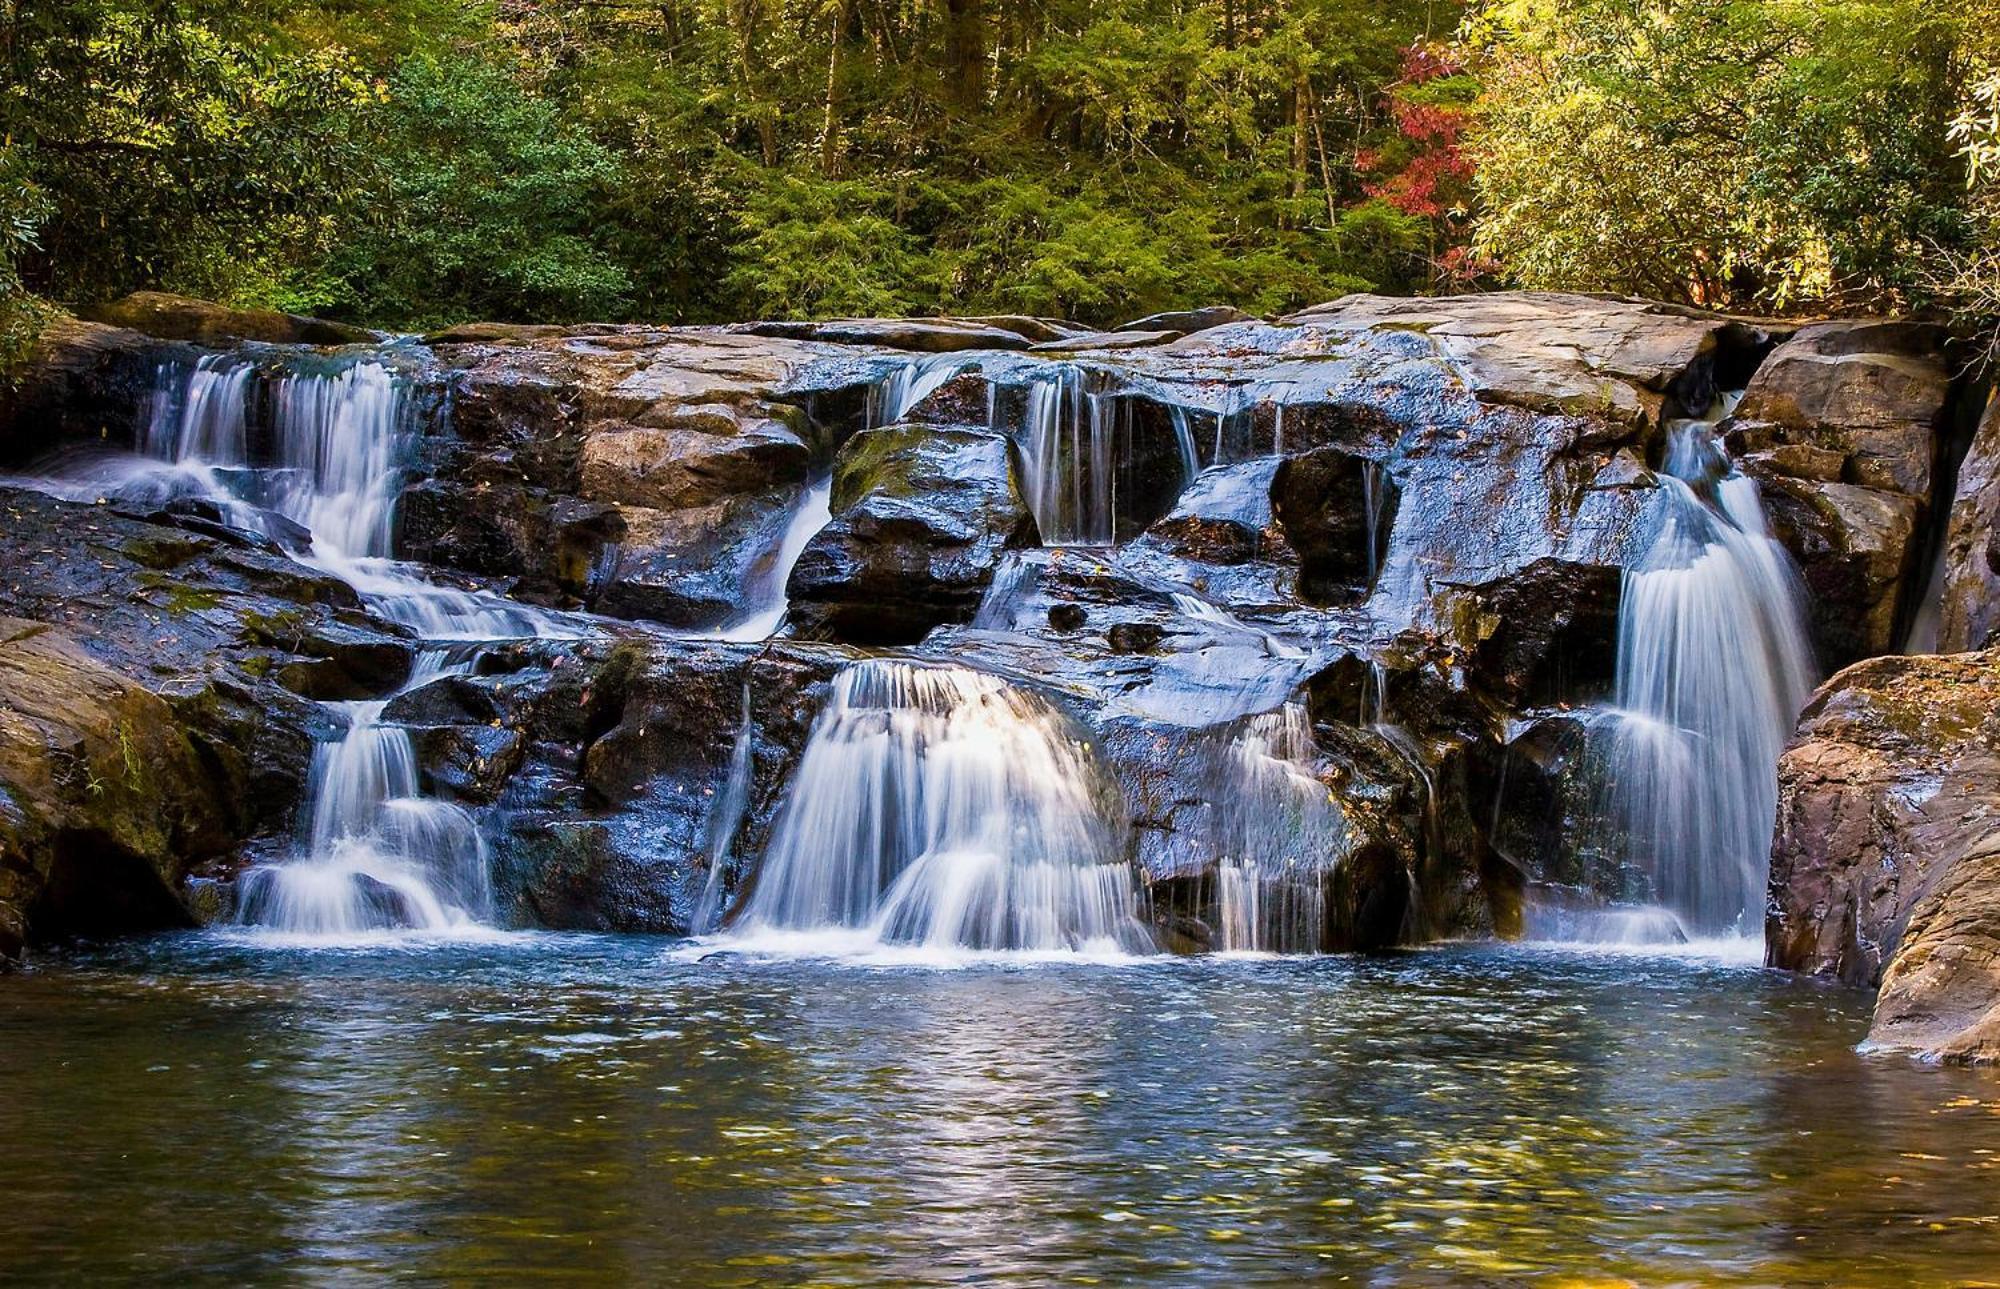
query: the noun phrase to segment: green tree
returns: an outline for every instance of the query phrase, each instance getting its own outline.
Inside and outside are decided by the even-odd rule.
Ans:
[[[1962,14],[1921,0],[1489,0],[1470,14],[1465,29],[1485,91],[1474,153],[1481,206],[1477,245],[1526,285],[1611,289],[1708,304],[1786,308],[1815,303],[1866,302],[1893,308],[1921,302],[1927,255],[1966,236],[1958,160],[1946,137],[1964,28]]]

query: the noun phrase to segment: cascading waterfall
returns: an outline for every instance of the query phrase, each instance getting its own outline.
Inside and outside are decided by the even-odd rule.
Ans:
[[[932,950],[1149,951],[1153,944],[1138,916],[1137,892],[1113,826],[1116,792],[1067,718],[1044,701],[982,672],[878,659],[863,661],[840,673],[815,727],[735,933],[754,944],[775,934],[832,933],[847,943],[915,945]]]
[[[1029,386],[1022,440],[1027,500],[1046,544],[1110,545],[1115,535],[1114,437],[1117,424],[1113,400],[1092,389],[1084,369],[1065,363]]]
[[[494,639],[547,633],[544,619],[526,608],[428,583],[403,571],[390,559],[402,472],[418,431],[404,385],[384,363],[365,358],[321,371],[293,370],[277,378],[270,398],[275,465],[252,465],[244,426],[255,369],[238,358],[211,355],[192,367],[164,366],[142,447],[242,526],[280,536],[271,514],[309,530],[313,548],[301,558],[354,584],[376,611],[433,639]],[[471,925],[490,915],[490,889],[484,844],[472,817],[455,805],[422,797],[414,748],[405,729],[381,721],[388,699],[330,704],[346,718],[345,734],[315,750],[301,856],[253,870],[244,876],[238,921],[297,933],[335,935],[402,927],[437,931]],[[403,692],[466,670],[445,648],[421,653]],[[136,474],[132,488],[158,490]]]
[[[492,903],[487,850],[473,818],[459,806],[421,796],[415,750],[405,729],[380,722],[386,700],[336,703],[349,719],[346,734],[316,749],[309,786],[309,825],[304,856],[294,861],[256,868],[243,877],[239,922],[308,935],[345,935],[398,928],[443,931],[477,924],[490,916]],[[413,684],[425,683],[464,668],[447,667],[441,651],[425,655]]]
[[[1321,947],[1326,919],[1325,878],[1352,847],[1345,815],[1310,767],[1314,749],[1310,720],[1304,707],[1295,703],[1251,717],[1220,760],[1216,812],[1216,948],[1231,952],[1312,953]]]
[[[707,934],[719,928],[723,912],[724,875],[728,854],[747,809],[753,770],[755,727],[752,720],[750,685],[745,679],[738,730],[732,745],[730,772],[723,791],[712,807],[704,850],[708,873],[690,919],[690,929],[696,934]]]
[[[899,424],[924,400],[976,363],[957,354],[943,353],[904,363],[868,390],[865,420],[868,429]]]
[[[1656,541],[1638,567],[1627,572],[1621,603],[1609,773],[1612,812],[1637,860],[1651,875],[1656,897],[1693,935],[1759,934],[1777,797],[1776,764],[1813,681],[1799,585],[1783,548],[1768,533],[1755,483],[1732,467],[1715,436],[1726,403],[1710,418],[1674,423],[1661,483],[1668,512]]]

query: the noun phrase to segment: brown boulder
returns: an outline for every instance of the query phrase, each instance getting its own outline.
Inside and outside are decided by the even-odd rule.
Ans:
[[[1885,973],[1869,1040],[1870,1047],[1913,1051],[1929,1058],[1971,1063],[2000,1062],[2000,831],[1993,831],[1975,841],[1945,869],[1936,886],[1915,906],[1901,946]]]
[[[1767,940],[1770,964],[1865,985],[1876,983],[1904,943],[1918,908],[1945,884],[1959,860],[1992,833],[2000,806],[2000,651],[1946,656],[1890,656],[1859,663],[1828,680],[1805,710],[1795,739],[1780,764],[1780,799],[1772,859]]]
[[[264,310],[235,309],[209,301],[159,292],[141,291],[107,303],[79,307],[77,311],[85,319],[138,331],[162,339],[217,345],[247,340],[280,344],[337,345],[374,342],[381,338],[376,333],[356,326],[315,318]]]
[[[1987,403],[1986,410],[1959,470],[1944,551],[1944,581],[1940,612],[1938,649],[1943,652],[1986,648],[2000,643],[2000,393]]]
[[[175,892],[191,861],[225,849],[230,839],[216,805],[221,793],[166,702],[91,658],[70,637],[38,622],[0,617],[0,961],[17,955],[26,943],[77,934],[113,934],[188,923],[189,919]]]
[[[1955,388],[1941,330],[1925,324],[1849,319],[1807,326],[1773,352],[1758,369],[1729,425],[1728,442],[1763,488],[1775,535],[1792,553],[1811,594],[1811,618],[1818,652],[1832,666],[1890,651],[1922,585],[1917,566],[1929,522],[1940,437],[1952,416]]]

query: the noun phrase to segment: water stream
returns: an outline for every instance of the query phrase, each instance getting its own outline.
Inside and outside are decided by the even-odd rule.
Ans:
[[[735,933],[752,945],[916,946],[931,951],[1148,952],[1153,944],[1139,919],[1136,886],[1119,848],[1117,791],[1094,761],[1080,731],[1044,700],[990,676],[963,668],[878,659],[859,662],[840,674],[812,733]]]
[[[1612,816],[1634,860],[1650,873],[1656,898],[1691,936],[1761,936],[1768,859],[1776,810],[1778,760],[1814,680],[1800,587],[1785,550],[1768,533],[1755,482],[1734,469],[1716,435],[1727,401],[1711,417],[1674,423],[1661,475],[1666,513],[1657,538],[1639,567],[1627,572],[1620,608],[1615,703],[1608,721]]]

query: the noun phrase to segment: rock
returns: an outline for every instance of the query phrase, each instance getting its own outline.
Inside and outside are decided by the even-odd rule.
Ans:
[[[1952,859],[1935,886],[1913,908],[1901,945],[1886,969],[1869,1038],[1872,1048],[1911,1051],[1930,1059],[1969,1063],[2000,1063],[2000,831],[1989,831]]]
[[[1016,315],[984,315],[959,318],[959,322],[981,326],[993,327],[1012,332],[1032,342],[1051,341],[1082,333],[1089,329],[1067,320]]]
[[[682,629],[719,626],[775,594],[776,560],[794,509],[803,502],[803,487],[787,493],[726,498],[702,507],[671,511],[627,507],[620,510],[624,537],[607,551],[591,606],[601,612],[624,618],[654,621]]]
[[[1941,329],[1927,324],[1859,320],[1811,324],[1779,346],[1759,367],[1733,417],[1735,433],[1752,450],[1774,444],[1801,443],[1843,455],[1843,480],[1858,486],[1928,498],[1938,435],[1945,423],[1954,380],[1944,354]]]
[[[1188,334],[1235,323],[1254,321],[1254,316],[1231,306],[1222,305],[1189,310],[1157,313],[1121,324],[1112,329],[1116,332],[1170,332]]]
[[[1926,503],[1905,494],[1843,483],[1815,482],[1782,475],[1763,478],[1762,494],[1773,535],[1796,559],[1807,593],[1807,615],[1818,656],[1836,664],[1890,650],[1919,555],[1916,533]]]
[[[158,364],[177,350],[137,331],[59,317],[46,326],[10,381],[0,381],[0,467],[20,470],[65,447],[75,445],[133,447],[152,397]]]
[[[1990,398],[1974,437],[1958,471],[1955,499],[1950,510],[1944,552],[1944,580],[1940,613],[1938,649],[1946,653],[1988,648],[2000,643],[2000,393]]]
[[[970,621],[991,581],[1003,551],[1035,542],[1034,521],[1019,494],[1006,438],[982,431],[912,425],[865,431],[850,439],[836,462],[830,523],[806,545],[789,579],[790,617],[802,634],[870,644],[913,643],[939,624]]]
[[[1797,736],[1779,766],[1780,802],[1772,859],[1767,945],[1771,965],[1875,985],[1903,943],[1917,907],[1944,884],[1960,858],[1984,843],[2000,818],[2000,651],[1946,656],[1891,656],[1857,663],[1828,680],[1802,714]]]
[[[1164,628],[1157,624],[1142,622],[1127,622],[1113,625],[1106,634],[1107,643],[1112,652],[1124,654],[1147,653],[1156,648],[1164,637]]]
[[[771,321],[741,324],[730,329],[743,334],[845,345],[861,345],[920,352],[951,352],[979,349],[1009,350],[1029,348],[1030,338],[1011,327],[987,324],[968,319],[887,319],[863,318],[808,322]]]
[[[487,575],[516,574],[520,594],[685,627],[714,627],[767,596],[779,539],[813,461],[809,407],[818,405],[821,386],[807,373],[824,367],[832,390],[864,388],[850,351],[726,329],[601,327],[440,344],[438,354],[454,392],[451,434],[426,441],[433,478],[406,499],[400,550],[406,554]]]
[[[581,496],[591,502],[674,510],[706,505],[727,497],[804,483],[811,455],[797,434],[781,422],[761,417],[746,422],[729,408],[690,408],[671,426],[597,426],[585,436],[581,457]]]
[[[1296,596],[1299,558],[1276,519],[1272,499],[1273,483],[1286,459],[1270,457],[1237,464],[1211,467],[1196,478],[1168,515],[1157,521],[1121,552],[1125,566],[1187,586],[1214,601],[1244,605],[1275,604]]]
[[[531,656],[520,669],[487,680],[505,729],[519,734],[518,766],[506,781],[506,809],[493,816],[495,894],[504,918],[519,924],[570,929],[683,933],[714,872],[718,909],[727,914],[746,888],[751,860],[760,853],[828,681],[853,655],[824,646],[633,639],[610,645],[523,645]],[[747,705],[748,757],[738,759]]]
[[[412,645],[404,631],[369,616],[349,586],[262,546],[183,527],[174,515],[160,523],[104,506],[78,505],[19,489],[0,491],[0,613],[52,625],[94,661],[165,702],[214,784],[216,804],[234,846],[249,847],[261,838],[292,835],[315,743],[339,729],[338,719],[289,686],[340,697],[378,697],[408,674]]]
[[[1489,295],[1416,299],[1360,295],[1316,306],[1282,320],[1294,324],[1336,323],[1410,331],[1428,337],[1441,354],[1460,368],[1471,391],[1483,400],[1539,412],[1588,414],[1626,423],[1657,419],[1668,399],[1687,410],[1705,409],[1718,383],[1732,388],[1727,377],[1755,362],[1754,353],[1767,344],[1769,329],[1634,300],[1547,292],[1508,292]]]
[[[1181,338],[1186,332],[1178,330],[1137,330],[1121,328],[1115,331],[1078,334],[1036,344],[1031,347],[1034,352],[1055,351],[1114,350],[1143,348],[1165,344]]]
[[[1758,369],[1728,426],[1728,441],[1748,472],[1763,483],[1774,533],[1795,557],[1811,595],[1810,618],[1820,658],[1833,666],[1892,650],[1922,588],[1922,546],[1933,512],[1933,479],[1942,439],[1953,419],[1956,388],[1940,328],[1924,324],[1860,320],[1810,324],[1777,348]]]
[[[80,307],[77,312],[86,319],[139,332],[162,339],[218,346],[245,340],[277,344],[337,345],[376,342],[383,337],[363,328],[320,319],[269,311],[232,309],[209,301],[143,290],[107,303]]]
[[[228,848],[231,833],[217,803],[225,786],[215,780],[166,702],[88,656],[74,640],[42,623],[0,617],[0,962],[17,957],[25,945],[72,936],[105,936],[191,924],[176,892],[190,864]]]
[[[1282,460],[1271,481],[1272,516],[1287,545],[1299,554],[1299,593],[1311,602],[1325,604],[1344,599],[1364,598],[1370,593],[1387,534],[1393,529],[1397,494],[1389,478],[1374,461],[1331,446]]]

